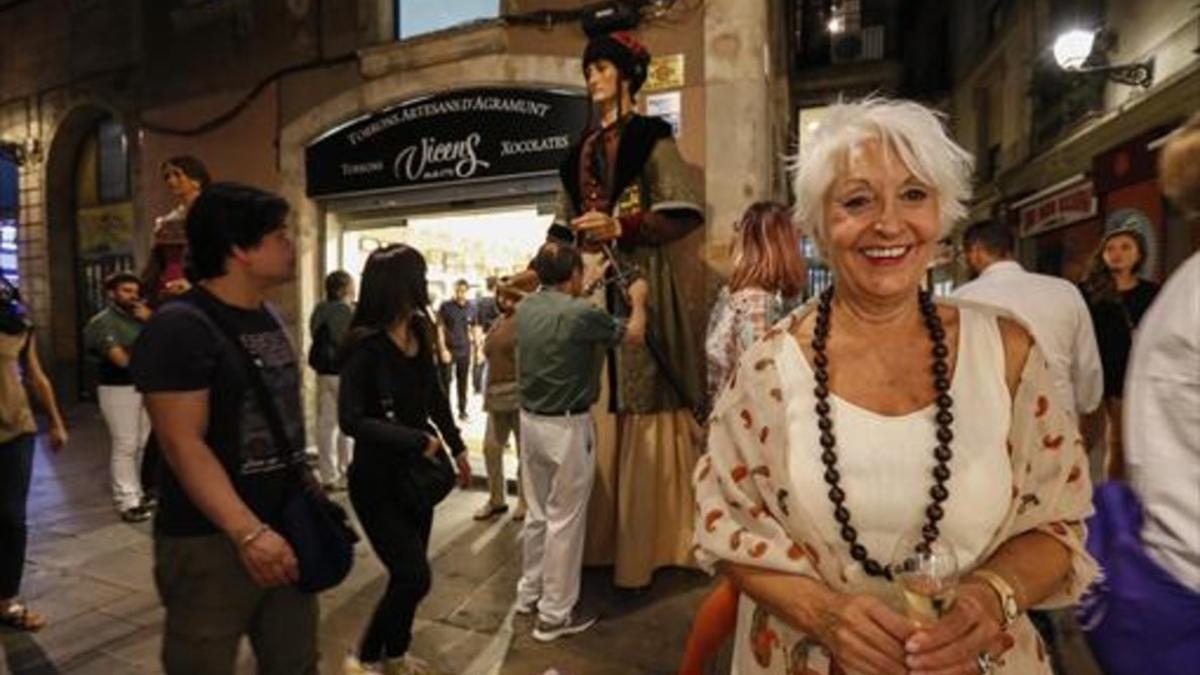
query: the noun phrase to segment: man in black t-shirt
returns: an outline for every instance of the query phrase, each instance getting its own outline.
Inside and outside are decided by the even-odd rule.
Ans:
[[[474,308],[467,298],[468,284],[466,280],[461,279],[456,282],[453,299],[445,302],[438,308],[438,320],[442,329],[438,332],[442,342],[440,349],[443,368],[453,367],[453,375],[456,385],[459,420],[467,420],[467,380],[470,374],[471,357],[476,348],[476,320]],[[444,375],[443,380],[448,383],[450,378]]]
[[[135,345],[131,364],[135,385],[144,395],[154,431],[167,461],[155,526],[155,580],[167,614],[162,655],[165,673],[233,674],[240,638],[249,634],[262,673],[316,673],[317,600],[290,585],[298,578],[298,562],[290,544],[273,530],[288,494],[305,484],[303,427],[298,360],[284,328],[264,301],[267,291],[294,278],[295,248],[285,224],[288,207],[279,197],[249,187],[226,183],[208,186],[188,214],[187,235],[198,284],[192,291],[159,309]],[[254,391],[242,352],[217,326],[228,325],[257,363],[283,423],[287,446],[276,443]]]

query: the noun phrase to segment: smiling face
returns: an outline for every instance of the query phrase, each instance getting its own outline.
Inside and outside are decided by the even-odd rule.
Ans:
[[[1104,245],[1103,256],[1105,263],[1112,272],[1133,273],[1143,256],[1137,241],[1133,236],[1122,234],[1110,237]]]
[[[936,246],[940,219],[939,197],[934,188],[913,175],[893,148],[888,148],[878,141],[867,141],[853,148],[844,159],[844,166],[825,194],[824,210],[827,255],[837,276],[839,291],[874,303],[911,298],[919,286]]]

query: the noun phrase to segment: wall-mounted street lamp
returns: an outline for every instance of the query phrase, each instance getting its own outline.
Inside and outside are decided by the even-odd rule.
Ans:
[[[1057,37],[1053,46],[1054,59],[1062,69],[1070,72],[1093,73],[1103,73],[1112,81],[1131,86],[1150,87],[1153,82],[1153,58],[1142,62],[1119,65],[1098,64],[1097,50],[1098,42],[1102,52],[1110,48],[1115,36],[1112,32],[1080,29],[1072,29],[1064,32]]]

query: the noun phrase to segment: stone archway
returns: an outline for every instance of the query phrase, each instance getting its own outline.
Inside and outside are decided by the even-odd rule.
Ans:
[[[105,119],[123,119],[116,111],[98,103],[83,103],[71,109],[56,126],[45,164],[45,199],[46,219],[45,266],[48,289],[48,331],[43,331],[40,347],[43,363],[63,403],[74,403],[80,399],[81,322],[78,316],[79,303],[77,254],[78,240],[76,185],[76,167],[82,145],[87,137]]]
[[[466,89],[478,86],[516,85],[581,91],[579,58],[489,53],[412,69],[398,69],[370,80],[327,100],[281,128],[278,139],[281,195],[292,205],[297,234],[297,279],[293,293],[280,299],[284,315],[304,353],[310,343],[304,322],[318,299],[323,271],[323,208],[306,195],[305,147],[314,139],[346,121],[422,95],[441,92],[449,88]],[[315,379],[309,369],[304,369],[303,393],[307,419],[315,419]]]
[[[305,148],[309,142],[341,123],[418,96],[442,91],[448,88],[465,89],[477,86],[496,86],[515,85],[581,91],[579,58],[504,54],[488,54],[415,69],[394,71],[334,97],[307,111],[305,115],[281,128],[279,138],[281,194],[293,206],[298,232],[298,268],[296,294],[284,301],[285,314],[291,323],[299,327],[318,299],[321,274],[321,223],[323,215],[319,206],[305,194]],[[304,330],[297,330],[297,337],[306,344],[307,337]]]

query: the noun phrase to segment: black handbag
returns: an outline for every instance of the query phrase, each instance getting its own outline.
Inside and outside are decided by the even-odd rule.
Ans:
[[[449,455],[443,445],[433,457],[423,454],[407,463],[402,472],[401,481],[406,485],[409,494],[418,509],[431,511],[450,494],[457,482],[455,470]],[[380,365],[376,370],[379,399],[385,420],[391,423],[397,423],[390,372],[385,363]]]
[[[287,496],[279,520],[270,524],[290,543],[298,562],[299,577],[293,586],[302,592],[315,593],[337,586],[349,574],[354,558],[353,546],[360,538],[349,523],[348,515],[342,507],[329,499],[317,488],[306,466],[299,464],[294,467],[298,474],[298,486]],[[221,333],[242,354],[248,376],[280,456],[286,463],[292,454],[292,444],[285,432],[279,410],[272,399],[261,370],[262,364],[245,347],[233,329],[212,304],[213,300],[202,292],[194,294],[195,306],[203,317]],[[275,321],[284,329],[276,315]]]

